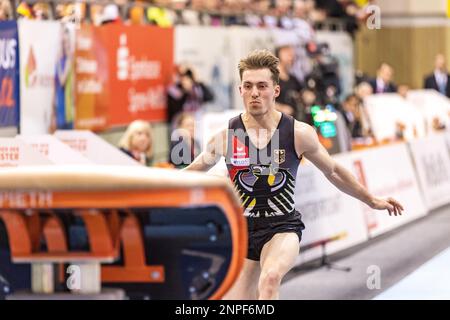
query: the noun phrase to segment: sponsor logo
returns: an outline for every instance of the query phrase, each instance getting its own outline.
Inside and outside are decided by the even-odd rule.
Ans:
[[[162,66],[160,61],[147,59],[147,57],[136,57],[132,55],[127,43],[127,35],[124,33],[119,36],[119,46],[117,50],[117,79],[121,81],[125,81],[129,80],[133,81],[144,80],[151,80],[160,79],[162,75]]]
[[[30,46],[27,62],[25,70],[25,81],[26,87],[30,87],[35,85],[36,80],[36,71],[37,67],[36,65],[36,61],[33,48]]]
[[[250,159],[248,158],[231,158],[230,160],[232,165],[235,166],[249,166],[250,164]]]
[[[38,72],[38,65],[34,50],[32,46],[30,46],[27,61],[25,68],[25,85],[27,88],[42,87],[52,88],[54,84],[54,75],[50,74],[42,74]]]

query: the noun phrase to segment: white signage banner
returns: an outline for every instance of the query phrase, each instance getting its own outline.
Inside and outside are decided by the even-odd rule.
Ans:
[[[78,152],[74,150],[67,145],[62,142],[55,137],[51,135],[38,135],[28,136],[20,135],[15,138],[23,141],[34,149],[38,151],[46,157],[55,164],[60,165],[78,164],[82,165],[86,165],[93,164],[93,162],[89,160]]]
[[[9,167],[27,166],[42,165],[50,165],[53,163],[39,152],[34,149],[22,141],[18,139],[14,138],[0,138],[0,168]]]
[[[434,134],[425,138],[411,141],[409,145],[416,168],[416,170],[423,194],[429,211],[443,205],[450,203],[450,155],[447,144],[446,138],[444,134]]]
[[[387,93],[383,94],[378,94],[370,96],[365,99],[365,106],[371,123],[371,127],[376,139],[379,141],[388,140],[394,140],[402,129],[405,140],[410,140],[416,137],[421,137],[425,136],[426,132],[425,124],[421,112],[414,107],[409,101],[404,99],[400,95],[392,93]]]
[[[61,23],[53,21],[40,21],[21,19],[18,23],[20,54],[20,134],[44,134],[50,132],[53,113],[54,95],[55,89],[54,85],[58,51],[61,45]]]
[[[425,215],[427,211],[420,191],[419,184],[416,178],[412,160],[408,152],[406,144],[400,143],[387,146],[352,152],[339,156],[339,162],[352,172],[362,184],[366,186],[370,193],[377,197],[385,198],[392,197],[399,201],[404,207],[404,212],[402,216],[389,216],[387,210],[384,211],[374,210],[362,203],[361,204],[366,221],[366,225],[370,236],[376,236]]]
[[[77,151],[93,163],[97,164],[106,165],[140,166],[141,164],[130,157],[116,147],[110,144],[90,131],[84,130],[59,130],[54,133],[54,136],[69,146],[76,151]]]
[[[445,136],[447,144],[449,155],[450,153],[450,127],[448,127],[445,133]]]
[[[303,233],[301,245],[300,255],[297,262],[302,263],[320,257],[324,248],[326,254],[331,254],[363,242],[367,240],[367,230],[362,210],[361,205],[357,200],[341,192],[331,183],[327,179],[314,165],[307,161],[303,161],[299,168],[297,176],[295,195],[296,208],[302,215],[302,219],[306,227]]]
[[[408,91],[407,99],[421,114],[424,120],[426,127],[426,132],[430,133],[442,126],[450,127],[450,101],[448,98],[434,90],[430,89],[426,90],[412,90]]]

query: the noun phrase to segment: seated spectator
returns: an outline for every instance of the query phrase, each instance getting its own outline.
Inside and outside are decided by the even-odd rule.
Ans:
[[[16,10],[16,11],[19,16],[19,18],[32,19],[34,19],[33,11],[32,10],[28,4],[26,2],[22,1],[18,6]]]
[[[315,124],[312,118],[311,107],[312,107],[318,103],[318,99],[316,94],[312,89],[306,88],[301,91],[300,96],[300,106],[299,111],[297,115],[297,119],[306,122],[311,125]]]
[[[446,129],[446,127],[445,122],[438,118],[439,117],[434,117],[432,120],[432,129],[435,131],[442,131]]]
[[[13,18],[12,15],[12,9],[11,4],[9,0],[0,0],[0,21],[9,20]]]
[[[435,67],[434,72],[426,77],[424,83],[424,89],[433,89],[450,98],[450,76],[447,71],[445,57],[443,54],[437,54],[435,60]]]
[[[55,12],[54,16],[55,20],[62,20],[66,15],[66,4],[64,3],[57,3],[55,7]]]
[[[174,83],[168,87],[168,120],[171,124],[175,115],[181,112],[195,112],[201,109],[202,105],[206,102],[212,101],[214,99],[214,95],[208,87],[201,82],[197,81],[192,70],[183,66],[180,66],[177,71]]]
[[[383,93],[393,93],[397,92],[397,87],[392,81],[393,74],[393,70],[391,66],[386,63],[382,63],[377,71],[377,77],[369,81],[369,82],[372,87],[374,94]]]
[[[147,19],[152,25],[156,25],[160,27],[168,27],[172,26],[174,18],[174,17],[171,16],[171,11],[165,8],[151,6],[147,10],[146,15],[147,13]]]
[[[121,21],[119,10],[118,6],[115,4],[107,4],[103,9],[101,17],[101,25],[103,25],[113,23],[120,23]]]
[[[406,126],[403,122],[399,121],[396,121],[395,126],[395,139],[400,140],[405,140],[405,134]]]
[[[49,3],[38,2],[33,5],[32,9],[36,20],[49,20],[51,15],[50,10],[51,10],[48,4]]]
[[[360,138],[367,137],[371,135],[370,130],[368,123],[367,118],[363,109],[361,100],[357,95],[351,94],[343,101],[342,106],[342,112],[347,126],[351,134],[352,138]]]
[[[181,11],[186,9],[189,3],[189,1],[187,0],[176,0],[174,1],[170,1],[170,8],[174,10]]]
[[[119,146],[122,151],[142,164],[146,166],[150,166],[153,156],[153,138],[152,129],[149,123],[145,121],[141,120],[134,120],[128,127],[126,131],[122,137],[119,142]]]
[[[373,93],[373,89],[371,85],[367,82],[363,81],[358,84],[355,89],[355,94],[362,100],[368,96],[372,95]]]
[[[133,25],[143,25],[145,22],[145,8],[140,5],[136,5],[129,8],[127,18],[128,16],[128,20],[127,23]]]
[[[410,88],[409,87],[409,86],[405,84],[402,84],[398,86],[398,93],[402,98],[406,99],[407,97],[408,92]]]
[[[175,128],[172,134],[171,141],[170,153],[169,158],[171,163],[177,168],[183,168],[190,164],[200,152],[200,145],[195,138],[195,119],[191,114],[187,113],[182,113],[177,115],[175,119]]]
[[[366,73],[359,69],[355,70],[355,84],[356,86],[363,82],[367,82],[368,83],[370,81],[371,77],[369,77]]]
[[[90,19],[95,26],[99,26],[102,24],[103,16],[103,12],[104,8],[102,5],[98,4],[92,3],[89,8],[89,12]]]

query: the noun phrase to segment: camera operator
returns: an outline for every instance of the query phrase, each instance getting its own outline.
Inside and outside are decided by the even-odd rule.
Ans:
[[[338,74],[338,62],[336,58],[331,55],[328,44],[322,43],[317,44],[313,42],[307,43],[307,51],[309,56],[312,60],[313,67],[311,73],[307,76],[306,81],[307,87],[314,89],[322,104],[330,103],[333,104],[337,103],[337,97],[341,92],[340,80]]]

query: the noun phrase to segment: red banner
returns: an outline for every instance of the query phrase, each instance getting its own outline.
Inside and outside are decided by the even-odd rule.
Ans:
[[[153,26],[130,26],[112,25],[103,27],[102,31],[108,38],[108,49],[110,60],[109,67],[111,71],[111,101],[109,113],[109,122],[111,126],[127,124],[136,119],[142,119],[150,121],[166,121],[166,89],[171,80],[173,72],[173,47],[174,37],[172,28],[161,28]]]
[[[75,115],[75,128],[79,129],[100,130],[107,128],[108,112],[108,108],[110,101],[110,75],[108,61],[108,52],[99,28],[93,27],[89,25],[83,25],[77,31],[76,35],[75,72],[76,76],[75,97],[76,110]]]
[[[151,121],[166,121],[166,89],[171,80],[173,69],[173,45],[174,37],[172,28],[161,28],[153,26],[127,26],[116,24],[109,24],[95,28],[83,26],[77,37],[77,99],[76,128],[97,130],[112,126],[124,126],[136,119],[141,119]],[[79,50],[79,44],[89,47],[87,39],[90,35],[92,49],[88,52]],[[90,61],[79,61],[88,63],[78,73],[78,62],[80,58]],[[94,92],[79,92],[84,86],[88,89],[93,89]],[[80,86],[80,80],[88,82]]]

